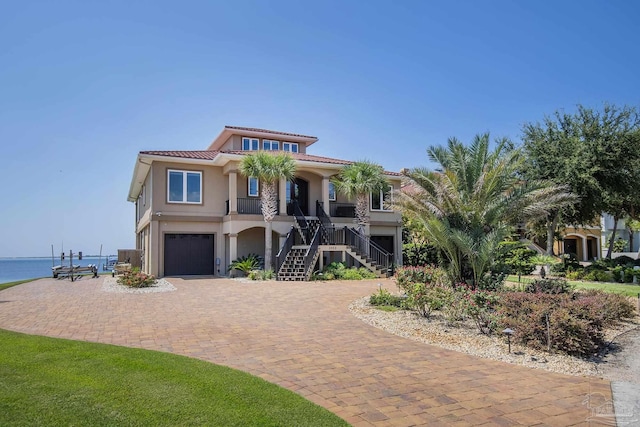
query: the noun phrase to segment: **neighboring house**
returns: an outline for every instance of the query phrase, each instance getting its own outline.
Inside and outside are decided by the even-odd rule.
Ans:
[[[562,232],[561,240],[554,243],[554,253],[559,255],[566,254],[573,254],[578,261],[591,261],[603,258],[601,247],[602,236],[600,227],[596,226],[583,226],[577,227],[570,225],[566,225]]]
[[[238,169],[242,157],[256,150],[286,151],[295,159],[297,166],[295,182],[286,182],[283,178],[279,185],[279,213],[273,221],[273,246],[274,264],[281,280],[304,279],[328,262],[345,261],[353,265],[362,265],[383,275],[391,264],[402,264],[401,214],[388,210],[385,202],[391,195],[391,191],[374,194],[370,196],[370,222],[363,234],[356,231],[354,203],[335,191],[330,179],[341,171],[350,161],[311,155],[306,150],[319,139],[312,136],[243,127],[226,126],[207,149],[202,151],[141,151],[137,158],[127,200],[136,203],[136,248],[142,250],[143,270],[159,277],[171,275],[226,275],[229,264],[239,257],[253,253],[264,255],[265,223],[261,214],[259,192],[260,184],[256,179],[242,176]],[[401,184],[400,173],[384,172],[393,190],[399,189]]]
[[[640,249],[640,231],[630,231],[627,227],[624,219],[620,219],[617,224],[616,231],[616,240],[621,239],[626,241],[628,245],[624,252],[617,253],[635,258],[636,258]],[[602,249],[603,256],[606,256],[611,235],[613,231],[614,220],[611,215],[604,213],[601,217]],[[614,252],[614,257],[617,255]]]

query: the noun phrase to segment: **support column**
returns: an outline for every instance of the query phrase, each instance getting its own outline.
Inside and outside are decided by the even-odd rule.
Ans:
[[[323,206],[324,210],[327,215],[330,215],[330,210],[329,189],[329,181],[330,183],[329,177],[323,177],[322,180],[322,198]]]
[[[229,214],[237,214],[237,172],[233,171],[229,173]]]
[[[286,202],[287,197],[286,190],[286,179],[282,178],[280,178],[279,183],[279,215],[287,215]],[[283,242],[281,239],[281,247]]]
[[[239,236],[235,233],[230,233],[229,236],[229,258],[230,256],[229,262],[231,262],[237,259],[237,236]]]
[[[582,261],[587,261],[588,255],[587,242],[587,238],[585,237],[583,238],[582,239]]]

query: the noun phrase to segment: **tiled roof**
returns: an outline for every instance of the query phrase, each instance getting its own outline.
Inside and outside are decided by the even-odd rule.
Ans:
[[[140,154],[152,155],[161,156],[183,158],[195,159],[208,160],[212,160],[220,153],[219,151],[205,150],[201,150],[197,151],[141,151]]]
[[[201,151],[143,151],[139,153],[141,154],[170,157],[181,158],[205,160],[213,160],[218,154],[223,153],[238,155],[245,155],[253,153],[255,151],[243,151],[239,150],[229,151],[199,150]],[[352,161],[331,158],[300,153],[285,152],[296,160],[339,165],[347,165],[353,163]],[[386,174],[396,176],[400,176],[400,174],[396,172],[385,171]]]
[[[225,129],[241,130],[246,131],[266,133],[298,137],[317,139],[317,137],[313,136],[292,133],[282,132],[264,129],[256,128],[242,127],[234,126],[230,126],[226,125]]]

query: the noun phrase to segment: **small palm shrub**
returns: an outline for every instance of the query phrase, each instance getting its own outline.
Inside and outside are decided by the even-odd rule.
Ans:
[[[157,281],[154,275],[149,275],[143,272],[141,272],[139,268],[133,268],[132,270],[126,271],[120,276],[118,277],[117,282],[122,285],[133,288],[141,288],[150,287],[154,285]]]
[[[238,258],[231,263],[227,271],[237,270],[243,272],[246,276],[253,270],[258,270],[262,268],[264,263],[262,257],[256,254],[251,254]]]

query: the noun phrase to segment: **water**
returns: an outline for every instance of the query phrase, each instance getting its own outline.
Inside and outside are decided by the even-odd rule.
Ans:
[[[28,279],[47,277],[52,277],[52,258],[0,258],[0,284],[10,282]],[[98,265],[99,272],[102,272],[102,266],[105,262],[105,258],[84,256],[80,262],[74,255],[73,265],[86,266],[90,264]],[[68,255],[63,262],[63,265],[69,266],[69,259]],[[60,265],[62,260],[56,258],[53,265]]]

